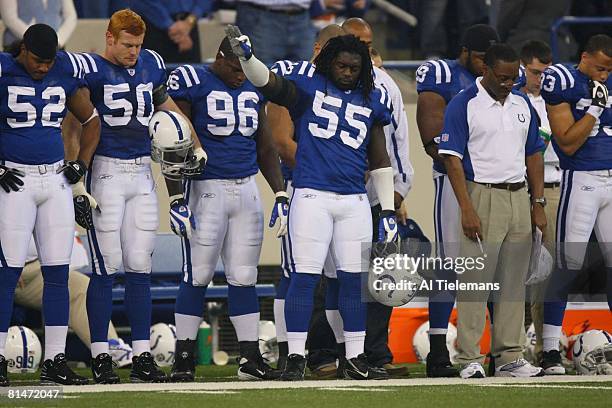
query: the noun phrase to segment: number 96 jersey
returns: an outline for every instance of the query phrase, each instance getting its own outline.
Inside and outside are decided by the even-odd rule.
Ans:
[[[239,88],[230,88],[207,67],[202,68],[185,65],[177,68],[170,74],[168,82],[168,93],[175,100],[182,100],[190,103],[192,121],[201,143],[208,152],[207,168],[203,175],[196,178],[201,180],[216,179],[234,179],[243,178],[256,174],[258,170],[256,148],[256,140],[259,123],[259,111],[263,108],[265,101],[263,95],[247,80]]]
[[[133,159],[150,155],[151,150],[148,132],[148,124],[154,110],[153,97],[154,91],[165,85],[166,77],[165,66],[162,58],[156,52],[143,48],[134,67],[128,68],[116,65],[97,54],[81,54],[77,56],[85,71],[85,79],[89,87],[91,95],[91,100],[99,114],[102,126],[100,141],[96,151],[96,155],[122,159]]]
[[[391,102],[386,90],[375,87],[369,95],[369,100],[364,99],[361,87],[347,91],[342,91],[323,75],[316,72],[314,65],[304,61],[282,68],[284,78],[293,81],[297,89],[298,99],[294,106],[289,109],[295,128],[295,136],[298,146],[296,156],[296,164],[293,174],[293,188],[309,188],[341,194],[358,194],[365,193],[365,173],[367,169],[367,146],[369,142],[371,128],[374,124],[387,125],[391,120]],[[279,67],[272,67],[273,71]]]
[[[61,124],[67,112],[66,101],[80,87],[84,86],[81,67],[77,64],[75,55],[59,51],[54,63],[47,75],[41,80],[34,80],[21,65],[9,53],[0,53],[0,159],[12,162],[31,165],[56,163],[64,158],[64,149],[61,134]]]

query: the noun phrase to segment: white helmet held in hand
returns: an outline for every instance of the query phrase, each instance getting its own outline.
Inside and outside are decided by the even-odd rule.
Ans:
[[[5,355],[8,365],[8,371],[12,373],[32,373],[37,371],[42,357],[42,349],[41,344],[36,334],[30,329],[24,326],[13,326],[9,328],[5,348]]]
[[[579,335],[573,347],[573,357],[576,370],[579,374],[586,375],[595,375],[599,374],[606,375],[612,375],[612,336],[607,332],[603,330],[590,330]]]
[[[150,334],[151,353],[159,366],[170,366],[174,363],[174,359],[176,336],[176,330],[174,325],[163,323],[158,323],[150,327]]]
[[[154,113],[150,120],[148,127],[151,140],[151,157],[153,161],[161,164],[161,172],[167,179],[178,180],[182,179],[182,170],[198,166],[198,163],[193,154],[194,141],[187,121],[181,114],[171,111],[161,110]]]
[[[429,334],[429,322],[427,321],[422,324],[419,327],[415,332],[413,339],[413,349],[419,361],[424,364],[426,363],[426,358],[430,351]],[[455,363],[455,358],[458,352],[455,345],[457,337],[457,329],[452,323],[448,323],[448,331],[446,337],[446,342],[452,364]]]

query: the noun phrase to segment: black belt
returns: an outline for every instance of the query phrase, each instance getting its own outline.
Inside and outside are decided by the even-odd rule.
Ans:
[[[492,188],[506,190],[511,191],[513,192],[521,189],[525,187],[525,182],[523,181],[524,182],[510,183],[476,183],[482,185],[488,188]]]
[[[544,183],[544,187],[547,188],[559,188],[560,186],[560,182],[552,182],[550,183]]]
[[[256,9],[273,13],[286,15],[290,16],[297,15],[305,13],[308,9],[303,8],[279,9],[271,8],[261,5],[248,2],[244,3],[244,4]]]

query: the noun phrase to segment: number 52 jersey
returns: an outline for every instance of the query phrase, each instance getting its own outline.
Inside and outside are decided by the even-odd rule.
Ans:
[[[34,80],[25,69],[13,56],[7,53],[0,53],[0,159],[28,165],[56,163],[64,158],[64,148],[61,133],[61,124],[67,112],[66,101],[80,87],[85,86],[80,66],[76,62],[76,55],[60,51],[57,55],[54,63],[47,75],[41,80]]]
[[[120,159],[133,159],[145,156],[150,156],[151,151],[148,130],[148,124],[154,110],[153,97],[154,91],[161,86],[165,86],[166,78],[165,66],[162,58],[156,52],[143,48],[135,65],[129,68],[116,65],[97,54],[78,54],[79,61],[83,67],[85,73],[84,77],[90,90],[91,100],[99,114],[102,126],[100,140],[95,154]]]

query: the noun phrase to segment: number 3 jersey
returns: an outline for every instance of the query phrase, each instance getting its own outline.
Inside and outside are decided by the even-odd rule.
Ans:
[[[364,98],[361,87],[347,91],[342,91],[323,75],[315,71],[315,66],[308,62],[305,61],[293,64],[285,62],[286,66],[280,68],[276,65],[273,70],[284,73],[283,77],[294,82],[297,89],[298,100],[289,110],[295,129],[295,138],[297,142],[296,165],[293,172],[293,188],[310,188],[342,194],[358,194],[365,193],[365,175],[367,168],[367,148],[370,138],[370,130],[374,124],[387,125],[391,120],[390,98],[384,90],[376,87],[371,91],[368,101]]]
[[[263,96],[249,81],[245,81],[240,87],[233,89],[226,85],[209,67],[197,68],[190,65],[179,66],[172,72],[168,81],[168,93],[174,100],[183,100],[191,104],[191,114],[192,122],[202,145],[207,152],[208,158],[205,172],[196,179],[234,179],[248,177],[258,172],[256,142],[259,110],[263,108],[265,101]]]
[[[102,124],[100,140],[95,154],[120,159],[132,159],[145,156],[150,156],[151,150],[148,132],[148,124],[154,110],[153,99],[153,92],[161,86],[165,86],[166,78],[165,66],[162,58],[156,52],[143,48],[135,65],[129,68],[116,65],[97,54],[78,54],[79,60],[85,72],[84,77],[90,90],[91,100],[98,112]]]
[[[548,68],[544,73],[541,92],[543,98],[548,105],[557,105],[561,103],[568,103],[575,121],[578,121],[583,118],[591,104],[591,90],[589,84],[590,79],[575,67],[561,64],[556,64]],[[552,140],[554,149],[559,157],[560,166],[562,169],[583,171],[602,170],[612,169],[612,98],[608,98],[607,106],[595,124],[589,136],[581,147],[571,156],[566,155],[558,146],[554,138]],[[612,76],[609,76],[605,86],[612,90]]]
[[[43,80],[34,80],[12,55],[0,52],[0,159],[23,164],[50,164],[64,159],[64,148],[61,132],[61,124],[67,112],[66,102],[80,87],[85,86],[80,66],[76,62],[76,55],[61,51],[56,54],[55,62]]]

